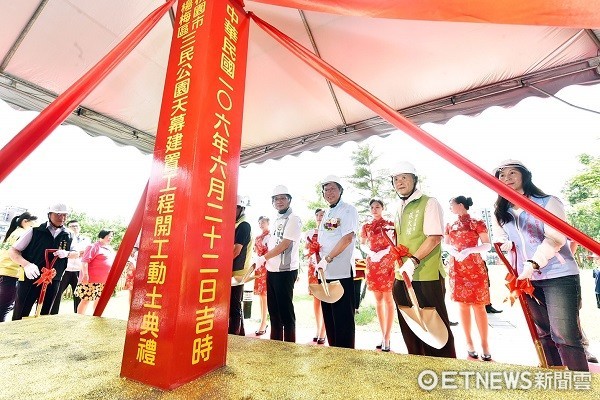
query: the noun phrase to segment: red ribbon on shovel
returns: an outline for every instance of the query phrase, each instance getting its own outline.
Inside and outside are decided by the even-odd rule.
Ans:
[[[314,240],[307,236],[307,240],[309,244],[308,249],[309,250],[308,257],[315,255],[317,263],[319,263],[321,259],[319,252],[320,252],[322,246],[321,245],[318,241]]]
[[[40,316],[43,303],[46,295],[47,287],[51,283],[57,272],[53,267],[57,260],[58,260],[58,256],[54,256],[54,257],[50,262],[49,255],[57,251],[57,249],[45,249],[45,266],[41,270],[41,275],[37,280],[33,282],[36,285],[42,285],[42,287],[38,300],[36,311],[36,317]]]
[[[529,279],[523,280],[518,280],[517,270],[505,257],[500,247],[502,243],[494,243],[494,247],[499,257],[508,270],[507,278],[507,286],[511,293],[510,295],[511,305],[513,304],[515,299],[518,298],[532,339],[542,368],[548,368],[548,364],[545,355],[534,321],[525,298],[525,294],[527,294],[533,298],[539,303],[538,299],[533,296],[533,287]],[[512,251],[516,261],[516,251],[513,244]]]
[[[395,245],[390,237],[386,234],[384,230],[382,229],[381,233],[385,238],[388,242],[390,246],[390,252],[394,257],[396,261],[400,261],[404,257],[411,257],[412,255],[407,247],[401,244]]]

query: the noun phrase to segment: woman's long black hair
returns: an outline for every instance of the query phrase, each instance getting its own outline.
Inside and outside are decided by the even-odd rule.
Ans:
[[[516,165],[510,167],[516,168],[521,172],[524,195],[528,197],[546,197],[547,195],[532,182],[532,175],[530,171],[520,166]],[[512,204],[506,199],[499,195],[495,203],[495,209],[494,213],[497,220],[501,226],[513,220],[512,214],[508,210]],[[496,179],[499,177],[500,171],[495,172]]]
[[[32,216],[29,212],[25,212],[21,214],[14,217],[13,218],[4,238],[3,243],[7,241],[7,240],[14,231],[19,227],[21,227],[21,225],[24,220],[28,220],[33,221],[37,220],[37,216]]]

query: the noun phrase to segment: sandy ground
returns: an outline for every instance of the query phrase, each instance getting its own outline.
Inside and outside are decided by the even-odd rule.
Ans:
[[[516,304],[512,306],[503,302],[508,294],[505,284],[506,267],[494,264],[490,269],[492,305],[496,308],[504,311],[499,314],[489,314],[489,340],[494,361],[513,364],[535,366],[539,365],[536,353],[524,320],[521,308]],[[582,296],[581,323],[590,343],[589,351],[600,357],[600,326],[597,322],[600,317],[600,309],[596,305],[592,270],[582,270],[581,275]],[[308,296],[305,274],[300,274],[300,278],[295,287],[295,309],[297,320],[297,343],[312,344],[312,339],[315,334],[315,325],[312,306],[312,297]],[[374,350],[381,341],[380,329],[376,316],[367,325],[357,325],[357,338],[356,349]],[[128,300],[128,292],[122,291],[111,298],[104,313],[105,317],[127,320],[129,311]],[[252,302],[251,318],[245,320],[247,336],[253,336],[260,324],[259,300],[255,295]],[[452,328],[455,338],[458,358],[466,358],[467,351],[463,329],[460,324]],[[397,321],[394,321],[391,343],[392,352],[407,353]],[[375,304],[374,296],[369,291],[361,304],[360,312],[374,314],[373,308]],[[457,305],[448,298],[447,305],[451,321],[459,321]],[[71,314],[73,310],[72,301],[62,300],[60,314]],[[473,338],[477,350],[478,334],[473,323]],[[600,372],[600,365],[590,365],[595,372]],[[246,289],[251,291],[252,285],[248,284]],[[268,333],[260,338],[268,338]]]
[[[171,391],[164,391],[119,377],[126,322],[122,320],[74,315],[57,315],[0,324],[0,368],[5,384],[0,392],[0,399],[246,399],[413,399],[423,397],[431,399],[467,398],[472,399],[571,399],[596,398],[600,387],[600,374],[589,375],[578,390],[561,388],[555,371],[496,363],[425,357],[297,344],[243,337],[229,336],[227,365]],[[508,389],[503,376],[513,376],[515,388]],[[575,380],[559,373],[561,381],[575,384]],[[446,380],[442,389],[443,373],[451,373],[452,382]],[[421,388],[431,384],[429,392]],[[190,362],[187,357],[177,362]],[[460,374],[473,374],[467,379]]]

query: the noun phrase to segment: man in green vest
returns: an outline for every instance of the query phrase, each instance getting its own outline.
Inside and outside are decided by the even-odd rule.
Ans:
[[[444,347],[437,349],[424,342],[412,331],[399,311],[398,315],[400,327],[409,354],[456,358],[453,334],[450,329],[448,315],[444,299],[445,293],[444,270],[441,257],[441,243],[444,231],[443,214],[442,208],[437,200],[424,194],[416,188],[418,180],[415,168],[411,163],[401,162],[396,165],[391,174],[393,187],[400,198],[395,217],[396,242],[407,247],[410,255],[398,260],[397,266],[401,266],[397,271],[393,289],[393,297],[398,306],[411,306],[405,283],[402,279],[402,273],[406,272],[415,291],[420,307],[434,307],[443,321],[448,331],[448,341]]]

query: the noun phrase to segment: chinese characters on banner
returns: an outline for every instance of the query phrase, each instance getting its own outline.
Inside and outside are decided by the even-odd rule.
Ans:
[[[121,375],[163,389],[174,388],[224,365],[227,351],[228,305],[231,281],[238,168],[241,144],[242,111],[245,80],[249,20],[241,7],[235,1],[219,0],[189,0],[178,2],[174,29],[145,212],[136,280],[126,338]]]

